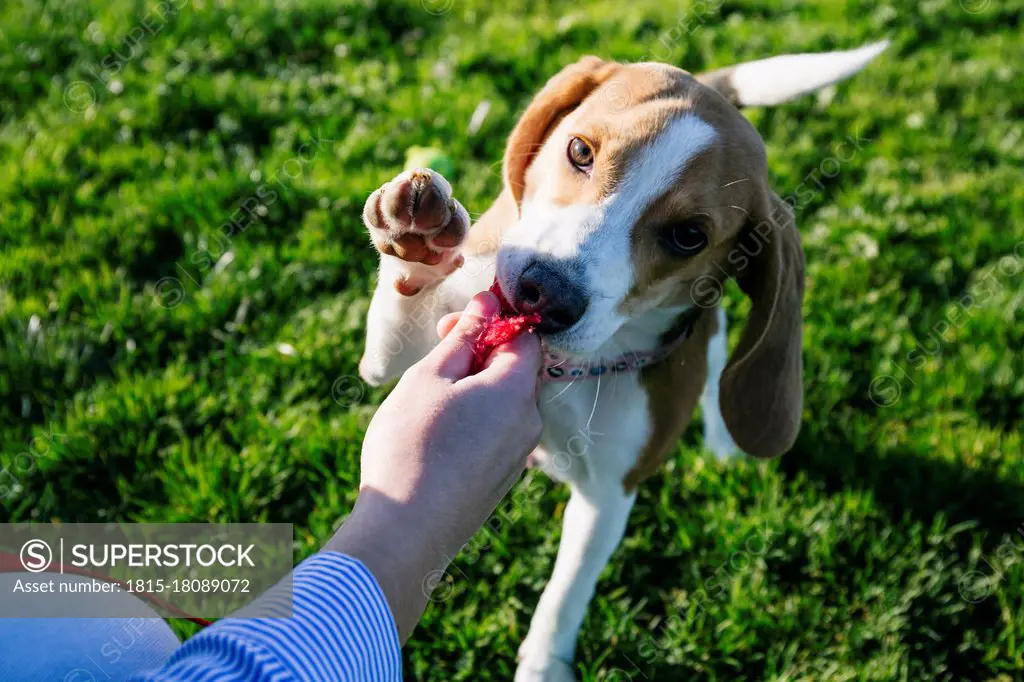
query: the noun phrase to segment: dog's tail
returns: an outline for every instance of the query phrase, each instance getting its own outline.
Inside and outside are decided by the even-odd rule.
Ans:
[[[697,75],[697,80],[716,90],[738,107],[751,106],[769,106],[786,102],[847,78],[858,72],[889,46],[889,40],[883,40],[853,50],[819,53],[789,54],[740,64]]]

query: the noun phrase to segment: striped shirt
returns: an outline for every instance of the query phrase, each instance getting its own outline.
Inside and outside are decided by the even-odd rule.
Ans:
[[[360,682],[398,682],[402,679],[400,648],[397,629],[383,593],[369,570],[358,560],[336,552],[321,552],[301,563],[293,573],[293,616],[288,618],[232,618],[219,621],[188,640],[170,656],[161,669],[132,678],[137,682],[249,680]]]

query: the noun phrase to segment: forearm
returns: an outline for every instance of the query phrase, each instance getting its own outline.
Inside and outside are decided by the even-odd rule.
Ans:
[[[404,645],[421,617],[437,577],[446,569],[451,558],[443,548],[446,544],[425,524],[429,516],[385,499],[377,493],[364,491],[353,511],[332,539],[326,543],[323,550],[339,552],[358,559],[372,572],[385,596],[398,630],[400,642]]]

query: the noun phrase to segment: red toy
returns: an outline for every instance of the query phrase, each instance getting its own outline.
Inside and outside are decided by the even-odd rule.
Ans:
[[[489,290],[500,300],[500,311],[498,315],[476,341],[474,347],[474,360],[470,372],[474,374],[482,369],[493,348],[497,346],[508,342],[525,332],[532,332],[542,319],[538,313],[523,315],[518,313],[508,300],[504,296],[496,278]]]

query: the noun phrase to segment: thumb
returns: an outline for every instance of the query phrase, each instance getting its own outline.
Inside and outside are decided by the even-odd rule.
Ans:
[[[454,381],[466,377],[469,373],[474,358],[473,349],[475,343],[490,322],[497,314],[500,307],[497,298],[489,292],[482,292],[473,297],[463,312],[456,325],[439,344],[431,354],[437,362],[437,370],[440,375]]]

